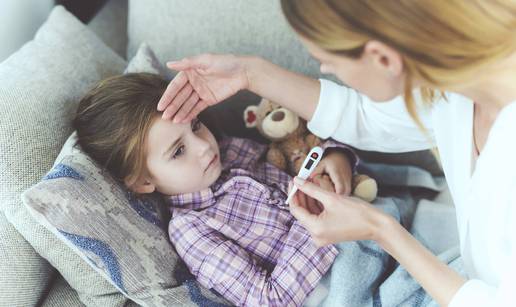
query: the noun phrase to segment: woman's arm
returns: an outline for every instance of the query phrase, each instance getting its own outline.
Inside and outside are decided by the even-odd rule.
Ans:
[[[391,218],[383,219],[382,227],[375,227],[379,231],[375,234],[377,243],[406,269],[412,276],[440,306],[448,306],[451,300],[466,281],[465,279],[452,269],[442,262],[418,241],[404,228],[396,221]]]
[[[407,112],[402,97],[398,97],[389,102],[376,103],[354,90],[323,79],[319,81],[287,70],[261,58],[250,56],[204,54],[168,64],[169,67],[179,71],[175,78],[171,81],[158,104],[158,110],[163,111],[163,119],[173,118],[176,122],[186,122],[191,120],[207,107],[221,102],[245,88],[292,110],[303,118],[309,120],[308,127],[313,133],[322,138],[331,137],[339,141],[361,149],[389,152],[402,152],[432,148],[432,130],[428,128],[428,136],[422,133]],[[429,111],[420,113],[420,119],[426,127],[430,128]]]
[[[286,108],[291,110],[307,121],[311,119],[318,104],[320,92],[320,84],[318,80],[285,69],[259,57],[242,57],[249,81],[247,89],[257,94],[281,105]]]
[[[261,58],[255,57],[241,57],[249,81],[247,89],[259,95],[277,103],[291,110],[308,121],[308,128],[315,134],[323,139],[331,137],[343,143],[349,144],[361,149],[388,152],[403,152],[427,149],[435,146],[431,127],[430,110],[418,105],[419,117],[427,129],[426,134],[420,130],[408,113],[405,106],[404,98],[400,96],[386,102],[374,102],[366,96],[351,88],[345,87],[324,79],[318,80],[287,70]]]

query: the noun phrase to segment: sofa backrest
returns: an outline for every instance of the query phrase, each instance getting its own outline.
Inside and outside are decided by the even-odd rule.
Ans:
[[[214,53],[229,53],[261,56],[283,67],[315,77],[320,76],[318,63],[312,58],[301,44],[283,16],[279,1],[229,0],[157,0],[151,1],[129,0],[128,33],[129,40],[127,58],[132,58],[140,44],[145,41],[152,47],[161,61],[166,61],[207,52]]]

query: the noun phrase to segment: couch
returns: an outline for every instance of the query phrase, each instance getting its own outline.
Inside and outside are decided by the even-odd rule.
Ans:
[[[140,43],[147,42],[153,47],[159,59],[164,61],[203,52],[231,52],[243,54],[258,54],[280,65],[319,78],[318,66],[303,49],[284,21],[276,1],[267,2],[216,0],[166,1],[110,0],[86,26],[123,61],[134,56]],[[23,185],[14,187],[8,181],[0,181],[2,187],[0,221],[0,285],[0,306],[132,306],[136,304],[123,296],[111,285],[100,278],[94,280],[82,277],[94,274],[88,266],[75,259],[76,266],[62,270],[62,263],[49,259],[51,246],[40,245],[29,232],[36,224],[30,224],[30,217],[12,209],[19,203],[10,203],[25,189],[36,182],[48,170],[64,142],[67,133],[62,132],[55,142],[46,143],[44,150],[29,158],[39,165],[39,158],[45,156],[47,162],[37,167],[16,169],[15,175],[23,177],[30,173]],[[365,159],[386,163],[408,163],[424,168],[435,174],[441,173],[439,165],[430,151],[400,154],[384,154],[372,152],[360,152]],[[0,155],[12,148],[19,135],[15,129],[11,131],[3,131],[2,145]],[[56,127],[69,132],[70,128],[69,120],[74,110],[73,106],[68,106]],[[241,116],[241,108],[229,103],[227,114],[233,118]],[[453,224],[453,208],[449,205],[440,208],[448,213],[449,222]],[[432,214],[436,209],[430,205],[419,209],[422,214]],[[450,205],[449,196],[445,193],[439,196],[441,201]],[[62,258],[73,258],[73,251],[62,251]],[[432,224],[420,218],[422,227],[431,230]],[[31,118],[11,118],[12,122],[21,121],[31,123]],[[8,112],[6,104],[0,104],[0,113]],[[103,289],[103,293],[90,293],[87,289]],[[8,94],[0,91],[0,99],[11,98]],[[247,135],[241,131],[234,131],[237,136]],[[12,164],[1,166],[12,169]],[[8,173],[1,176],[13,175]]]

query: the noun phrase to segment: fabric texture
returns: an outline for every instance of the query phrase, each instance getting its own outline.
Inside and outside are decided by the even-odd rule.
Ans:
[[[81,301],[77,293],[66,281],[60,274],[53,280],[52,287],[49,292],[44,299],[40,304],[41,307],[60,307],[64,306],[71,307],[80,307],[85,306]]]
[[[77,100],[93,83],[105,77],[122,71],[127,63],[97,39],[95,35],[62,7],[57,6],[32,40],[0,64],[0,176],[0,202],[1,210],[16,229],[35,249],[31,251],[18,234],[2,239],[10,243],[8,255],[19,253],[2,278],[12,278],[16,280],[2,282],[0,304],[6,303],[10,306],[32,306],[42,293],[41,288],[47,286],[48,274],[52,266],[58,269],[74,289],[78,291],[82,301],[89,306],[112,305],[113,297],[118,297],[121,305],[127,300],[52,234],[33,220],[22,203],[20,196],[22,191],[38,181],[48,171],[70,131],[69,119],[75,110]],[[7,293],[18,293],[14,301],[3,296]],[[28,270],[35,270],[32,278],[25,276]],[[35,257],[38,252],[43,258]],[[21,270],[20,263],[26,267]]]
[[[52,273],[53,269],[46,260],[42,258],[5,217],[4,213],[0,211],[0,282],[2,286],[0,289],[0,306],[4,307],[19,306],[35,306],[51,281],[48,276]]]
[[[128,0],[109,0],[104,6],[91,20],[88,24],[88,28],[94,32],[104,43],[124,59],[126,58],[126,52],[128,41],[127,30]]]
[[[152,5],[144,1],[130,0],[129,5],[128,28],[129,43],[127,53],[129,59],[136,53],[140,44],[145,41],[152,46],[161,62],[208,52],[217,53],[229,53],[253,55],[260,55],[284,67],[314,76],[319,76],[319,67],[316,61],[310,58],[308,53],[301,45],[288,25],[282,14],[279,1],[254,1],[250,0],[240,1],[222,0],[212,1],[194,0],[190,1],[166,0],[154,1]]]
[[[53,168],[44,176],[43,180],[24,193],[24,202],[33,216],[91,266],[97,272],[131,300],[143,306],[174,306],[221,305],[225,302],[215,294],[200,286],[188,272],[170,243],[165,229],[169,218],[162,217],[163,201],[158,197],[137,198],[80,150],[76,143],[75,134],[72,133],[55,162]],[[149,46],[143,43],[137,55],[127,67],[126,72],[142,72],[159,73],[160,67]]]
[[[332,245],[320,248],[315,245],[309,233],[291,214],[286,203],[289,182],[292,177],[264,160],[267,147],[247,139],[224,137],[219,144],[221,160],[223,170],[220,176],[209,188],[191,193],[168,196],[172,218],[169,224],[169,235],[179,254],[193,274],[201,284],[216,291],[238,306],[300,306],[331,265],[336,255],[336,249]],[[325,148],[339,148],[346,152],[351,151],[347,146],[330,141],[323,144]]]

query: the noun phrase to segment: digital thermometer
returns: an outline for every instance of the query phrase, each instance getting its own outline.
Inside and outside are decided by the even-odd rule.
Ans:
[[[317,147],[312,148],[305,159],[299,172],[297,177],[301,178],[305,180],[309,178],[309,177],[320,161],[323,155],[324,151],[321,147],[315,146]],[[288,204],[298,189],[297,186],[294,185],[288,196],[287,201],[286,199],[285,204]]]

